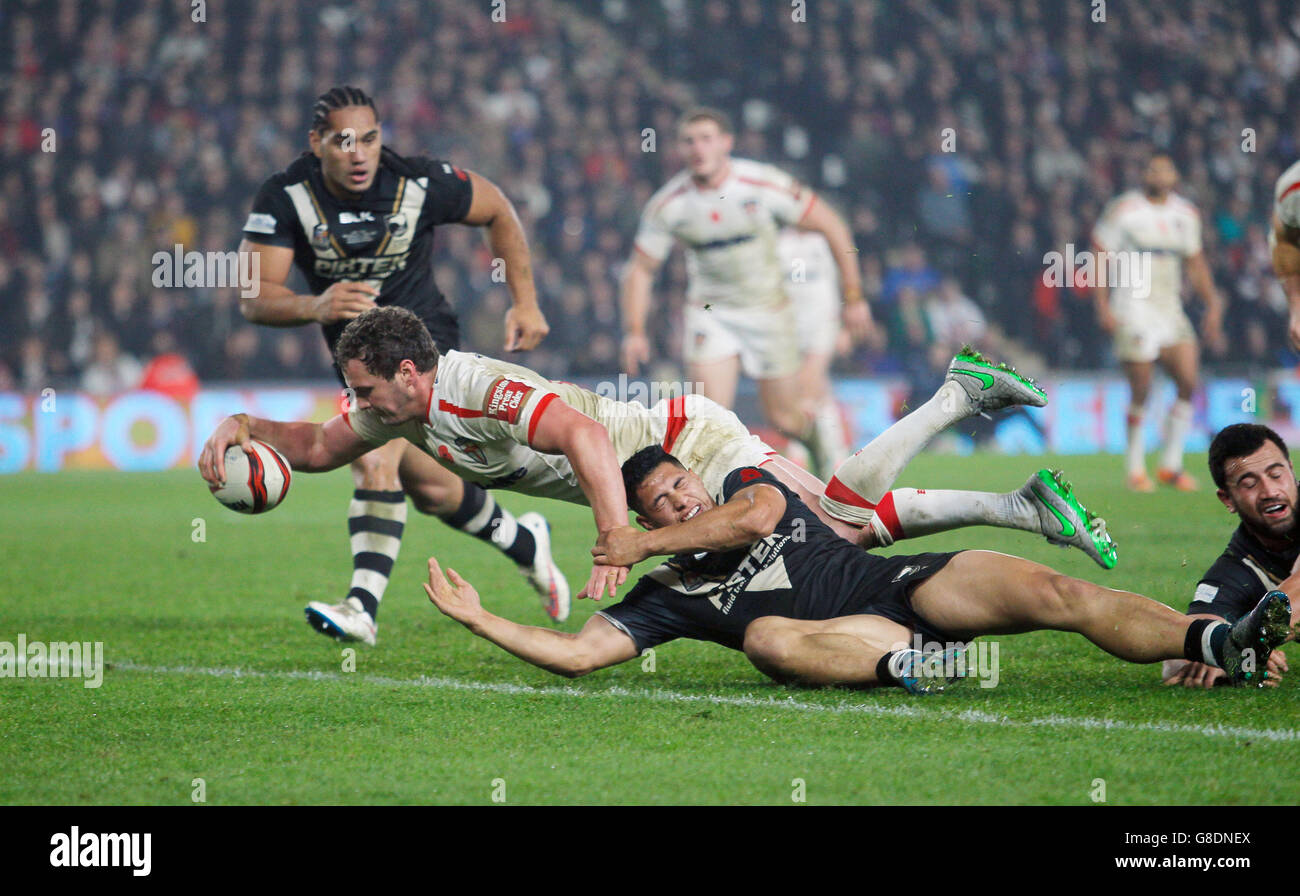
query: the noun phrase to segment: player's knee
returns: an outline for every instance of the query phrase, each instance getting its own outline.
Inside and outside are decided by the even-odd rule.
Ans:
[[[351,467],[355,486],[360,489],[393,491],[400,488],[397,464],[380,452],[371,452],[353,461]]]
[[[793,638],[787,620],[780,617],[760,617],[749,624],[745,630],[743,648],[748,660],[767,674],[784,668],[788,665],[793,644]]]
[[[450,488],[434,484],[424,483],[415,483],[403,481],[402,486],[410,498],[417,512],[428,515],[445,516],[453,512],[457,509],[453,500]]]

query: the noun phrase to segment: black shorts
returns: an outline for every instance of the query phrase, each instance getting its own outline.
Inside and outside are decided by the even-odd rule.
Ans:
[[[460,333],[458,319],[454,311],[445,304],[425,313],[421,318],[426,327],[429,331],[440,354],[450,350],[460,350]],[[334,324],[321,328],[332,357],[335,344],[346,325]],[[333,369],[341,385],[346,387],[346,383],[337,364],[333,364]]]
[[[912,608],[912,594],[916,587],[944,568],[961,551],[883,557],[872,554],[867,555],[873,560],[873,575],[869,584],[859,590],[861,597],[844,615],[878,615],[913,629],[926,641],[942,643],[965,643],[972,639],[968,634],[946,631],[934,626]]]

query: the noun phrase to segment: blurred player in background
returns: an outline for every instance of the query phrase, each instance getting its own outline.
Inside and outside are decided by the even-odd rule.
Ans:
[[[1289,167],[1279,178],[1275,186],[1274,197],[1274,213],[1269,237],[1274,271],[1284,289],[1290,310],[1289,331],[1289,341],[1293,348],[1300,352],[1300,160]]]
[[[818,441],[818,427],[801,394],[797,310],[784,290],[785,275],[776,246],[778,229],[787,224],[824,235],[839,271],[845,323],[853,337],[864,340],[873,329],[870,311],[862,297],[857,255],[850,230],[841,217],[808,188],[774,166],[732,157],[733,133],[727,116],[715,110],[701,109],[686,113],[677,136],[687,165],[651,198],[644,211],[622,287],[623,327],[622,365],[633,376],[651,358],[646,328],[654,276],[678,240],[685,246],[689,280],[686,300],[683,357],[690,381],[701,383],[704,394],[726,408],[733,407],[740,372],[756,379],[764,415],[782,434],[805,444],[818,463],[825,455]]]
[[[1107,283],[1107,261],[1097,262],[1096,310],[1101,328],[1114,337],[1115,354],[1122,364],[1131,389],[1127,420],[1127,485],[1132,491],[1149,492],[1155,489],[1146,469],[1143,422],[1155,364],[1163,368],[1176,383],[1177,397],[1163,425],[1163,450],[1156,478],[1181,491],[1195,490],[1197,483],[1183,468],[1184,445],[1193,420],[1192,398],[1200,383],[1197,336],[1182,306],[1182,271],[1185,264],[1190,280],[1206,307],[1201,329],[1208,347],[1217,352],[1223,349],[1222,306],[1202,250],[1200,217],[1195,205],[1174,192],[1179,174],[1171,158],[1159,153],[1150,159],[1143,174],[1143,189],[1126,192],[1109,203],[1093,232],[1093,243],[1103,260],[1110,253],[1129,253],[1128,283]]]
[[[458,319],[432,278],[432,253],[436,226],[451,223],[485,228],[493,256],[503,259],[513,304],[506,317],[505,351],[533,349],[549,331],[536,299],[526,238],[512,204],[494,184],[477,174],[434,159],[401,156],[382,145],[382,134],[373,100],[358,88],[345,86],[328,90],[314,103],[308,151],[261,186],[245,224],[239,252],[260,255],[260,292],[240,307],[248,320],[273,327],[320,323],[331,352],[346,323],[375,305],[400,305],[416,312],[443,351],[459,347]],[[493,544],[517,564],[541,596],[551,618],[563,621],[569,606],[568,585],[550,557],[549,525],[539,513],[528,513],[516,519],[479,486],[469,484],[399,440],[352,461],[355,491],[347,513],[354,567],[350,588],[341,604],[312,601],[306,609],[307,619],[318,631],[342,639],[374,643],[377,611],[400,548],[406,515],[405,492],[420,512],[437,515],[447,524]],[[312,293],[297,295],[286,284],[294,264],[306,278]]]
[[[785,226],[779,233],[777,245],[781,268],[785,275],[785,291],[796,311],[797,337],[801,361],[798,376],[800,391],[816,428],[815,443],[821,455],[812,459],[818,476],[826,479],[852,453],[853,447],[832,388],[830,369],[834,357],[847,347],[848,336],[841,327],[839,279],[834,257],[825,238],[818,233]]]

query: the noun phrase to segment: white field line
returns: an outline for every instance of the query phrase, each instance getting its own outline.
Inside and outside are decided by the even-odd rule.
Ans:
[[[350,680],[379,685],[515,695],[553,696],[592,699],[610,698],[670,703],[714,705],[824,713],[906,718],[924,721],[946,721],[1014,727],[1146,732],[1281,742],[1300,742],[1300,730],[1281,728],[1252,728],[1213,724],[1179,724],[1164,722],[1137,722],[1102,718],[1053,715],[1018,719],[981,710],[945,710],[934,705],[943,698],[918,698],[915,703],[888,706],[843,702],[824,704],[788,698],[691,694],[658,689],[634,689],[617,686],[595,690],[581,689],[571,686],[535,686],[428,676],[406,679],[348,673],[297,670],[273,672],[227,667],[155,666],[128,661],[106,662],[107,672],[127,671],[153,675],[172,675],[283,680],[336,681]]]

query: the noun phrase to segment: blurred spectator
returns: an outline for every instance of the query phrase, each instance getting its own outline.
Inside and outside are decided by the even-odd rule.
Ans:
[[[82,374],[80,384],[84,391],[93,395],[106,395],[119,391],[133,389],[139,386],[143,372],[140,362],[120,349],[116,336],[109,330],[100,330],[94,337],[91,361]]]

